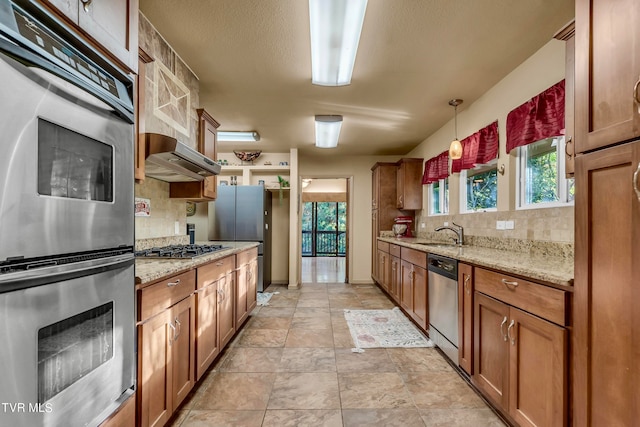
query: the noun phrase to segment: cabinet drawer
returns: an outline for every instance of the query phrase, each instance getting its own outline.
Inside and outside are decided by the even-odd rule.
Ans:
[[[390,244],[386,242],[380,241],[379,242],[378,240],[377,245],[378,250],[381,250],[385,252],[389,252],[389,248]]]
[[[195,291],[195,281],[196,275],[194,270],[192,270],[161,281],[141,289],[138,294],[139,300],[138,320],[142,321],[147,319],[187,297]]]
[[[391,244],[389,246],[389,252],[391,255],[399,258],[401,254],[401,247],[397,245]]]
[[[567,325],[567,295],[564,291],[518,278],[476,267],[474,285],[476,290],[497,299],[560,325]]]
[[[426,252],[424,252],[404,247],[401,247],[401,256],[402,260],[404,260],[421,267],[425,269],[427,268],[427,256]]]
[[[219,259],[210,263],[197,268],[197,288],[200,289],[207,286],[232,272],[236,268],[235,256],[231,255],[221,259]]]
[[[248,263],[257,258],[258,254],[258,250],[257,247],[255,247],[242,252],[237,254],[236,257],[236,265],[239,267]]]

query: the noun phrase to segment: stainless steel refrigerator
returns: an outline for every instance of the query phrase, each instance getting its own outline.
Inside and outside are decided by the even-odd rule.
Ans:
[[[261,292],[271,284],[271,215],[272,199],[271,194],[262,186],[235,186],[223,185],[217,187],[217,197],[214,203],[215,210],[209,216],[209,240],[222,241],[244,241],[259,242],[258,251],[258,277],[257,290]]]

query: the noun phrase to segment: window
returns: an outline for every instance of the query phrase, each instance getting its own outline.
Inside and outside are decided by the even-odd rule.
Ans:
[[[574,179],[565,179],[564,137],[551,137],[519,148],[518,159],[518,175],[519,179],[518,202],[518,208],[554,206],[572,202],[575,194]]]
[[[449,183],[448,177],[444,179],[441,179],[429,185],[428,193],[430,210],[429,211],[429,215],[438,215],[447,214],[449,211]]]
[[[302,214],[302,256],[337,256],[341,257],[345,256],[346,250],[346,202],[304,202]]]
[[[472,169],[461,171],[461,212],[471,212],[493,210],[497,209],[497,172],[496,161],[492,161],[491,163],[477,166]]]

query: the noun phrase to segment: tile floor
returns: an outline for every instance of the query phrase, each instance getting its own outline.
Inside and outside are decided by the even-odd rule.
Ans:
[[[346,257],[302,257],[301,262],[301,272],[302,270],[301,280],[303,284],[308,283],[342,283],[345,281]]]
[[[350,350],[353,345],[342,309],[387,309],[395,305],[374,285],[358,285],[315,283],[303,285],[300,290],[290,290],[283,286],[272,286],[266,291],[275,292],[268,306],[256,308],[246,325],[192,393],[174,419],[172,426],[188,427],[203,426],[275,426],[407,426],[504,426],[502,422],[442,357],[437,350],[430,348],[404,349],[366,349],[364,353],[354,353]]]

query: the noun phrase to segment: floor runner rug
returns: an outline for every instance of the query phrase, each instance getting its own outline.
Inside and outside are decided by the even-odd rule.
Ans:
[[[364,348],[402,348],[425,347],[433,347],[434,345],[402,312],[399,307],[389,310],[355,310],[345,309],[344,313],[355,347],[354,352]]]
[[[257,306],[267,306],[269,301],[270,300],[274,293],[268,292],[258,292],[257,295]],[[275,292],[278,293],[280,292]]]

